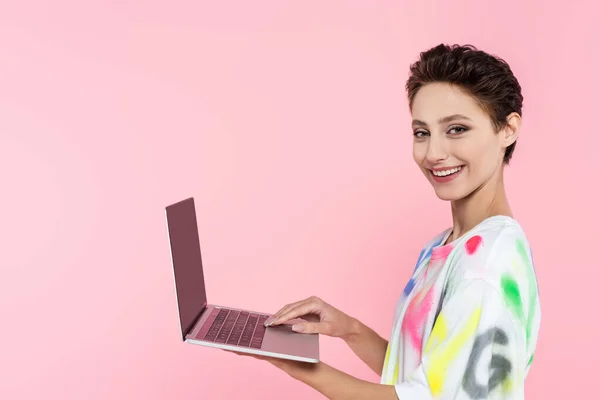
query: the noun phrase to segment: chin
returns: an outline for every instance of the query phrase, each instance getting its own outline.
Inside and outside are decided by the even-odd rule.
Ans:
[[[466,197],[466,196],[462,191],[443,189],[436,189],[434,186],[434,190],[438,198],[445,201],[455,201],[460,200]]]

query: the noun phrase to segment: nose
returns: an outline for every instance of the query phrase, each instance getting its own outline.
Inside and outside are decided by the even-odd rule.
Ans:
[[[429,164],[434,165],[447,158],[447,152],[444,139],[440,138],[432,134],[428,142],[428,146],[426,156],[426,160]]]

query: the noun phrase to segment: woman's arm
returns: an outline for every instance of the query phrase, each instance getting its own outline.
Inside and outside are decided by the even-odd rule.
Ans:
[[[294,378],[310,386],[322,394],[327,398],[333,400],[398,400],[394,386],[378,384],[366,381],[353,377],[322,362],[318,364],[303,366],[299,368],[293,368],[286,371]]]
[[[383,338],[370,328],[361,322],[353,318],[353,327],[352,334],[345,338],[345,341],[355,354],[378,375],[381,376],[386,352],[387,351],[388,341]]]
[[[353,352],[377,374],[381,375],[388,344],[388,342],[371,329],[356,319],[346,314],[315,296],[311,297],[285,306],[266,321],[265,326],[277,325],[298,318],[305,319],[305,322],[296,322],[291,328],[296,331],[311,334],[317,333],[328,336],[341,338],[349,345]]]

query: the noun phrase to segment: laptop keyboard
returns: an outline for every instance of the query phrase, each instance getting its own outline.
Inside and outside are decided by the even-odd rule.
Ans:
[[[264,323],[268,318],[268,316],[244,311],[238,311],[221,308],[215,308],[209,318],[214,320],[210,327],[204,336],[203,340],[212,342],[260,349],[266,330]]]

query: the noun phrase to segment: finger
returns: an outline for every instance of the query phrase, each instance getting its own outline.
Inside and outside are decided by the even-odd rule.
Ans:
[[[265,321],[265,326],[269,326],[273,321],[277,319],[282,315],[287,312],[291,309],[297,306],[310,301],[311,297],[292,303],[289,304],[285,306],[275,313]]]
[[[252,358],[262,359],[266,359],[265,357],[249,353],[244,352],[240,352],[232,350],[224,350],[224,351],[235,354],[239,356],[254,357]]]
[[[299,318],[307,322],[320,322],[320,316],[315,314],[308,314],[306,315]]]
[[[297,306],[305,303],[310,301],[311,297],[304,299],[288,304],[272,315],[277,318],[278,317],[284,313]]]
[[[326,322],[322,323],[308,322],[298,323],[293,325],[291,329],[296,332],[308,334],[323,334],[328,336],[332,336],[332,325]]]
[[[313,313],[318,313],[320,310],[320,304],[313,300],[309,302],[299,305],[280,315],[272,321],[271,325],[278,325],[287,321]]]

